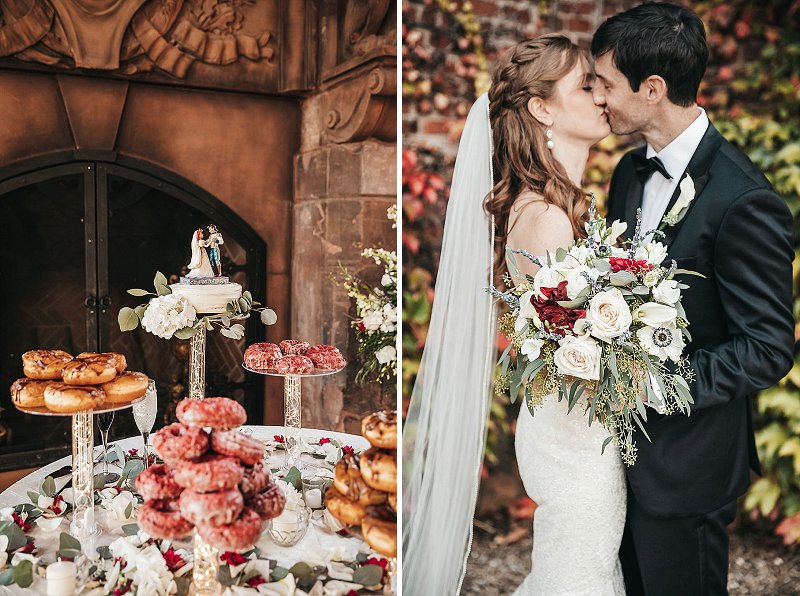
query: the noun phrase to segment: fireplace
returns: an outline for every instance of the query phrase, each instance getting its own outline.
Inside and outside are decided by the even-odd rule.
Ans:
[[[267,302],[264,274],[267,252],[265,244],[250,226],[218,200],[189,184],[141,163],[138,169],[101,162],[75,162],[41,169],[0,183],[0,220],[6,223],[5,241],[0,246],[0,258],[4,272],[0,328],[14,332],[0,334],[0,386],[8,387],[21,372],[21,354],[30,349],[43,348],[63,349],[73,354],[83,351],[119,351],[127,356],[130,369],[146,371],[158,384],[161,422],[171,420],[175,403],[188,393],[188,343],[178,340],[165,341],[141,329],[121,334],[115,317],[121,306],[136,304],[140,299],[127,295],[127,288],[152,289],[152,279],[157,269],[173,281],[186,272],[192,231],[214,222],[224,234],[223,273]],[[39,463],[69,452],[69,418],[34,417],[17,411],[3,392],[0,444],[0,470]],[[209,333],[207,364],[208,393],[233,397],[245,405],[250,421],[260,423],[263,417],[263,385],[247,378],[240,365],[245,340],[235,341]],[[137,433],[130,412],[119,412],[112,427],[112,436],[128,436]],[[247,341],[262,340],[265,328],[254,319],[247,322]]]

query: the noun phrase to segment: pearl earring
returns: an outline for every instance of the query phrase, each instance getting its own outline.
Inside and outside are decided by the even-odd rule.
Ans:
[[[554,148],[553,133],[553,132],[549,127],[546,131],[547,142],[546,144],[548,149],[552,150]]]

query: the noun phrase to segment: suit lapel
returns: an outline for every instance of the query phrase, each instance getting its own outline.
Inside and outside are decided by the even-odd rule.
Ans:
[[[632,237],[636,224],[636,212],[641,207],[643,195],[643,185],[631,167],[632,175],[628,183],[625,187],[626,191],[624,206],[624,221],[628,223],[627,234],[628,237]],[[634,152],[644,154],[647,147],[642,147],[634,150]]]
[[[681,174],[680,182],[688,171],[695,185],[695,198],[689,205],[682,219],[673,226],[667,226],[664,230],[665,235],[660,241],[668,247],[674,240],[708,182],[710,178],[709,168],[722,142],[723,138],[710,122],[708,127],[689,163],[685,172]],[[665,215],[673,207],[680,194],[680,183],[672,196],[665,211]]]

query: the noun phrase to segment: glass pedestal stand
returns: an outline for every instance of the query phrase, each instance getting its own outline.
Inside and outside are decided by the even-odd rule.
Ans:
[[[293,467],[302,470],[304,465],[301,463],[302,445],[302,408],[301,377],[318,377],[331,375],[339,372],[345,368],[330,370],[315,369],[311,372],[303,374],[286,374],[251,368],[243,364],[243,368],[254,373],[284,378],[284,444],[286,451],[286,459],[283,470],[288,470]]]
[[[197,596],[216,596],[220,594],[221,590],[221,585],[218,580],[219,568],[219,550],[210,544],[195,531],[194,538],[194,547],[193,582],[190,589],[190,593]]]

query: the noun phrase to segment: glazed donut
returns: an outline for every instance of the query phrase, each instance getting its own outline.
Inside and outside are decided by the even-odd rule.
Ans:
[[[279,516],[283,511],[286,501],[285,496],[281,488],[273,482],[266,490],[255,495],[246,501],[246,506],[250,508],[254,511],[265,521]]]
[[[12,403],[18,406],[28,408],[37,407],[41,407],[45,405],[44,392],[49,383],[46,381],[40,381],[23,377],[15,381],[10,387],[10,391]]]
[[[99,385],[113,380],[117,375],[117,370],[113,360],[105,356],[97,356],[95,357],[87,357],[80,359],[74,359],[65,364],[62,370],[63,382],[72,385]]]
[[[187,536],[193,530],[193,525],[181,515],[177,501],[169,499],[148,501],[138,510],[137,521],[140,528],[152,536],[158,538],[170,540],[179,540]]]
[[[174,499],[178,497],[184,489],[175,482],[173,472],[167,465],[161,464],[154,464],[137,475],[135,479],[136,490],[145,500]]]
[[[195,525],[206,524],[216,525],[229,524],[235,521],[239,516],[244,506],[244,501],[239,489],[234,489],[205,493],[201,493],[188,489],[182,492],[179,499],[179,505],[182,516]]]
[[[340,352],[337,348],[325,351],[317,351],[312,353],[310,349],[308,355],[308,356],[312,361],[316,368],[324,370],[337,370],[345,367],[347,363]]]
[[[217,526],[206,524],[198,525],[198,531],[206,541],[222,549],[239,551],[252,546],[260,536],[262,525],[262,520],[256,512],[246,507],[242,511],[238,519],[231,523]]]
[[[189,488],[197,492],[208,492],[232,489],[236,487],[242,478],[244,470],[240,464],[233,458],[212,454],[207,454],[196,461],[182,461],[177,464],[174,471],[174,476],[177,483],[184,488]]]
[[[208,451],[210,442],[208,435],[203,429],[179,423],[174,423],[160,429],[153,437],[153,446],[164,461],[169,464],[175,466],[183,460],[194,460],[200,458]]]
[[[397,494],[395,493],[388,493],[388,500],[387,502],[390,508],[396,513],[397,511]]]
[[[386,410],[367,415],[362,421],[362,435],[369,440],[373,446],[386,449],[396,449],[397,443],[397,416],[396,411]]]
[[[306,356],[298,355],[288,355],[281,358],[276,362],[275,371],[281,374],[303,374],[311,372],[314,367],[313,361]]]
[[[362,453],[359,460],[362,476],[367,484],[373,488],[387,492],[395,493],[397,490],[397,475],[396,454],[393,452],[373,447]]]
[[[45,389],[44,394],[45,404],[47,408],[53,411],[63,413],[73,413],[93,409],[102,405],[105,399],[105,395],[103,390],[99,388],[91,386],[76,386],[63,383],[50,383]]]
[[[25,376],[33,379],[46,380],[61,379],[63,366],[72,359],[71,355],[64,351],[60,350],[33,350],[22,354],[23,370]]]
[[[237,427],[245,423],[247,415],[243,406],[234,400],[226,397],[210,397],[201,400],[195,399],[183,399],[176,408],[176,415],[179,421],[190,426],[205,427],[210,427],[214,429],[228,429]]]
[[[291,339],[289,340],[284,340],[280,342],[280,349],[284,355],[305,355],[310,348],[311,347],[309,343],[301,340],[295,340]]]
[[[147,392],[149,378],[144,373],[128,371],[120,374],[111,381],[100,385],[106,394],[106,403],[119,403],[128,402],[143,396]]]
[[[103,357],[111,359],[113,362],[118,374],[121,374],[127,367],[127,362],[126,358],[123,354],[116,352],[106,352],[102,353],[88,352],[84,352],[75,357],[75,359],[83,359],[99,357]]]
[[[247,436],[236,430],[214,430],[211,435],[211,446],[214,451],[220,454],[238,458],[244,465],[254,465],[264,458],[264,445],[255,439]]]
[[[261,460],[251,467],[244,469],[244,474],[239,485],[240,490],[245,498],[247,499],[259,493],[263,492],[269,487],[274,484],[270,472],[269,467]]]
[[[335,486],[331,485],[327,490],[325,494],[325,505],[332,515],[347,525],[360,525],[363,518],[365,509],[363,505],[349,499],[337,490]]]
[[[338,491],[352,500],[357,501],[364,506],[384,503],[387,498],[387,494],[382,491],[376,490],[370,487],[364,482],[359,465],[359,461],[358,456],[351,454],[346,454],[338,463],[335,468],[334,483]]]
[[[388,557],[396,557],[397,551],[397,525],[396,516],[390,509],[385,506],[371,506],[366,508],[361,527],[362,535],[369,546],[377,552]]]
[[[244,362],[247,367],[259,370],[264,370],[273,368],[277,360],[282,357],[281,349],[276,344],[270,343],[255,343],[247,348],[244,355]]]

